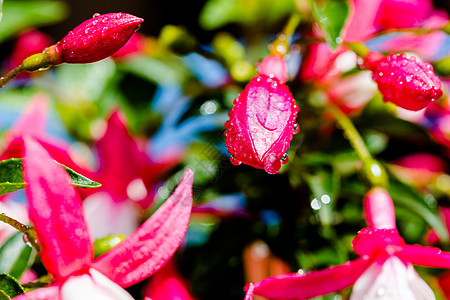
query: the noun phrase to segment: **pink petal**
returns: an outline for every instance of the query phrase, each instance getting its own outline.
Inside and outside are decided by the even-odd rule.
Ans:
[[[193,172],[188,168],[174,192],[156,212],[129,237],[116,247],[96,260],[94,266],[118,284],[124,287],[126,287],[140,281],[156,272],[170,259],[180,244],[186,232],[189,221],[192,205],[192,194]]]
[[[435,247],[427,247],[416,245],[405,245],[398,253],[399,256],[411,262],[412,264],[430,267],[443,268],[450,268],[450,253]]]
[[[244,300],[252,300],[254,295],[254,284],[252,283],[250,283],[247,288],[247,290]]]
[[[347,42],[359,42],[368,38],[372,34],[376,31],[375,24],[375,19],[377,14],[378,8],[382,0],[353,0],[349,2],[351,9],[350,14],[348,18],[348,22],[344,28],[343,32],[344,40]]]
[[[272,299],[306,299],[339,291],[352,285],[364,271],[370,262],[370,260],[365,260],[360,258],[332,268],[313,272],[301,275],[297,273],[287,274],[271,277],[259,282],[255,283],[254,293],[261,296]]]
[[[45,94],[37,94],[33,96],[30,102],[25,109],[23,113],[13,126],[8,133],[8,135],[22,135],[26,133],[31,135],[36,136],[42,135],[45,131],[45,126],[47,118],[48,112],[49,101]]]
[[[383,229],[392,229],[396,228],[394,206],[392,199],[388,192],[382,188],[374,188],[365,196],[364,203],[364,209],[368,225],[372,228]]]
[[[62,300],[61,296],[60,295],[60,287],[57,285],[52,285],[50,286],[36,289],[13,298],[16,300],[50,300],[48,299],[57,300]]]
[[[146,163],[146,158],[143,152],[138,149],[138,145],[129,134],[122,115],[118,111],[114,111],[107,122],[107,127],[105,133],[102,138],[98,140],[96,147],[99,159],[99,168],[98,173],[100,174],[103,187],[109,189],[118,197],[126,199],[127,197],[126,191],[127,185],[141,173],[140,171]],[[127,158],[125,159],[117,159],[119,158]]]
[[[84,218],[80,198],[71,184],[69,177],[63,168],[52,160],[47,152],[34,140],[30,138],[25,138],[24,178],[27,183],[26,193],[30,206],[29,211],[30,219],[34,225],[42,248],[41,255],[42,261],[49,272],[59,278],[63,278],[91,263],[93,251],[91,239]]]
[[[150,283],[145,290],[145,296],[151,297],[152,299],[163,300],[171,300],[175,299],[180,300],[192,300],[192,298],[188,291],[188,285],[185,279],[181,277],[181,276],[176,268],[174,263],[171,261],[161,269],[155,274],[151,277]]]

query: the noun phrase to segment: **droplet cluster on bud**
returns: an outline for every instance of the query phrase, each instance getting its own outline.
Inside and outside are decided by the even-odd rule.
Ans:
[[[298,132],[298,126],[295,122],[299,109],[287,86],[275,76],[271,77],[262,73],[254,77],[234,102],[234,106],[229,113],[230,120],[225,123],[226,130],[226,145],[231,156],[231,162],[236,165],[243,163],[258,168],[263,169],[270,174],[278,173],[282,164],[287,162],[286,152],[293,137],[293,134]]]
[[[440,79],[434,74],[432,66],[428,63],[422,63],[417,61],[415,57],[408,58],[405,54],[398,55],[394,54],[378,59],[373,59],[376,55],[369,54],[366,63],[368,67],[372,72],[373,80],[377,82],[378,87],[384,98],[384,101],[388,101],[408,110],[415,111],[423,109],[431,102],[441,97],[443,93],[441,87]]]
[[[138,28],[144,20],[133,15],[122,13],[110,13],[102,15],[96,14],[91,19],[87,20],[68,33],[61,41],[56,44],[57,50],[61,55],[62,62],[73,63],[89,63],[101,60],[113,54],[121,48]]]

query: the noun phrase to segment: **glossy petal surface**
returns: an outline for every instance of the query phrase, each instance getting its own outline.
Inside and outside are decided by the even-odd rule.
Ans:
[[[174,192],[158,210],[131,235],[119,245],[97,259],[94,265],[95,267],[119,285],[126,287],[144,279],[160,269],[172,256],[180,244],[186,232],[189,221],[192,205],[192,192],[193,172],[188,169]]]
[[[292,274],[287,274],[268,278],[260,282],[255,283],[254,293],[270,299],[306,299],[338,291],[350,286],[355,282],[364,271],[369,262],[368,260],[359,259],[331,268],[302,275],[296,273]]]
[[[30,138],[25,138],[24,178],[27,183],[26,193],[29,203],[29,215],[36,231],[42,248],[41,255],[42,261],[49,272],[59,278],[64,278],[76,271],[90,264],[93,255],[92,242],[84,219],[81,201],[64,169],[53,161],[45,150],[35,141]]]
[[[227,129],[226,145],[229,153],[233,155],[235,161],[253,166],[257,168],[265,169],[270,174],[276,173],[281,167],[281,160],[288,148],[294,133],[294,124],[297,116],[298,108],[287,86],[281,83],[275,78],[271,78],[265,75],[261,75],[253,78],[244,90],[234,102],[234,108],[229,112],[230,119],[225,125]]]
[[[108,13],[110,14],[99,15],[87,20],[79,25],[71,31],[57,44],[57,49],[61,52],[63,62],[74,63],[88,63],[97,61],[105,58],[111,55],[120,49],[128,40],[131,36],[138,28],[139,24],[143,22],[143,19],[137,17],[129,14],[121,13]]]

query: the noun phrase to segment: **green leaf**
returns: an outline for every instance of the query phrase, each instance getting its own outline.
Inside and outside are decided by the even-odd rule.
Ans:
[[[237,23],[245,25],[264,25],[262,24],[268,25],[272,24],[288,14],[296,7],[293,0],[279,0],[275,1],[269,0],[208,0],[200,14],[199,21],[202,27],[208,30],[213,30],[230,23]]]
[[[15,297],[23,293],[25,293],[25,291],[23,288],[16,279],[12,276],[8,274],[0,274],[0,288],[5,294],[11,298]]]
[[[446,243],[449,239],[448,233],[446,227],[440,218],[437,211],[429,206],[422,195],[417,192],[411,187],[401,182],[397,179],[393,177],[389,177],[389,186],[388,191],[391,195],[395,203],[409,209],[410,210],[420,217],[426,222],[436,231],[440,238],[442,242]]]
[[[26,183],[24,182],[23,177],[22,159],[13,158],[8,160],[0,161],[0,195],[2,195],[25,188]],[[101,184],[93,181],[82,175],[77,173],[71,169],[63,165],[62,165],[65,169],[71,178],[72,184],[78,187],[89,188],[93,188],[101,186]]]
[[[36,27],[53,24],[62,20],[66,17],[68,9],[66,4],[61,1],[6,1],[3,5],[3,13],[4,11],[3,21],[0,26],[0,43],[12,36],[25,29],[31,27]]]
[[[325,35],[325,38],[328,44],[334,49],[343,41],[341,37],[342,30],[349,14],[349,3],[345,0],[333,0],[323,1],[325,0],[318,1],[312,0],[308,0],[308,2],[311,7],[313,15],[322,30]]]
[[[33,252],[31,247],[24,243],[23,236],[22,232],[17,232],[6,240],[0,248],[0,273],[7,273],[16,278],[20,278],[24,271],[32,264],[34,257]]]

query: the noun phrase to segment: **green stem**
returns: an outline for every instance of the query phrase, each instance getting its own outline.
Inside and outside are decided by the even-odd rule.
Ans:
[[[337,107],[333,105],[328,105],[327,109],[333,116],[344,132],[346,137],[362,162],[363,164],[363,170],[364,174],[372,187],[378,187],[387,188],[387,176],[383,166],[379,163],[372,157],[365,144],[361,136],[348,116],[341,111]]]
[[[344,43],[345,46],[352,51],[357,55],[362,58],[364,59],[370,51],[363,43],[359,43],[358,42],[354,43]]]
[[[38,252],[40,251],[40,247],[37,242],[37,238],[36,233],[33,228],[23,224],[20,222],[8,216],[3,213],[0,213],[0,221],[9,225],[26,235],[26,236],[28,240],[31,244]]]
[[[0,88],[1,88],[8,82],[16,77],[19,73],[23,71],[22,66],[19,66],[12,70],[4,76],[2,77],[0,77]]]
[[[275,40],[269,45],[271,55],[277,54],[282,56],[286,55],[289,51],[289,46],[293,35],[301,20],[301,15],[298,11],[294,11],[290,16],[288,21],[282,31],[282,32],[278,34]]]

